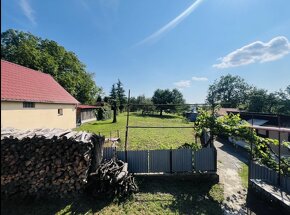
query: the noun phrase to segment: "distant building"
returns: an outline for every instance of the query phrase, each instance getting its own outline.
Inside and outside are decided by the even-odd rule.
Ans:
[[[284,142],[290,142],[290,116],[284,115],[269,114],[259,113],[248,112],[242,111],[229,110],[228,109],[227,114],[231,113],[234,114],[239,114],[241,118],[242,119],[246,121],[255,128],[257,135],[265,138],[269,138],[278,140],[279,138],[279,133],[280,135],[280,139],[281,143]],[[229,138],[230,141],[234,143],[243,147],[246,147],[250,145],[241,140],[236,140],[233,138]],[[290,149],[281,144],[281,154],[285,156],[290,156]],[[271,147],[277,154],[278,152],[278,146],[271,145]]]
[[[88,122],[97,120],[96,115],[96,111],[98,107],[99,106],[83,105],[78,105],[77,108],[77,124],[79,125]]]
[[[241,118],[242,119],[255,126],[260,126],[265,128],[261,129],[256,129],[258,135],[263,137],[275,139],[278,139],[279,133],[275,129],[271,129],[272,128],[279,128],[277,127],[284,128],[290,128],[290,116],[284,115],[269,114],[259,113],[235,111],[231,110],[232,111],[227,111],[228,113],[239,114]],[[290,133],[286,132],[280,132],[280,135],[281,141],[290,141]],[[279,123],[279,119],[280,121],[280,126]],[[268,128],[270,129],[266,129],[264,129]]]
[[[7,61],[1,60],[1,127],[11,127],[21,129],[46,128],[57,128],[70,129],[76,127],[76,109],[79,102],[70,94],[48,74],[21,66]]]
[[[241,111],[237,108],[219,108],[217,111],[217,115],[220,116],[224,116],[228,114],[229,113],[240,113]]]
[[[196,120],[198,115],[197,108],[195,107],[193,107],[190,112],[185,112],[184,114],[187,119],[191,122],[197,121]]]

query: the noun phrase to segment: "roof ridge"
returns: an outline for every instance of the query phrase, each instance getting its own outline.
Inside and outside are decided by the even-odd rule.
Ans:
[[[22,67],[26,69],[27,70],[32,70],[33,72],[37,72],[42,74],[51,76],[52,77],[51,75],[42,71],[33,69],[30,68],[16,63],[12,62],[2,59],[1,58],[1,63],[3,61],[7,63],[18,67]]]
[[[8,100],[21,101],[25,100],[42,102],[59,103],[65,103],[76,104],[81,103],[73,96],[59,83],[55,79],[51,74],[44,73],[18,64],[1,59],[1,75],[3,75],[1,78],[1,101]]]

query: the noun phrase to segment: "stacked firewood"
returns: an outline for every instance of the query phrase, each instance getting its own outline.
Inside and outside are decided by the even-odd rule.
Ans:
[[[12,129],[1,129],[1,194],[9,196],[15,194],[50,195],[64,196],[68,194],[83,192],[91,166],[97,166],[102,158],[98,158],[102,153],[96,151],[101,150],[104,139],[96,135],[85,132],[78,132],[70,130],[52,129],[39,129],[23,131]],[[95,164],[91,165],[93,161]]]
[[[128,173],[128,165],[129,164],[115,158],[112,158],[111,160],[103,162],[96,171],[90,174],[88,180],[89,181],[87,189],[93,196],[97,197],[102,196],[106,196],[110,198],[115,197],[122,198],[128,196],[133,193],[138,191],[138,187],[135,182],[133,175],[130,173]]]

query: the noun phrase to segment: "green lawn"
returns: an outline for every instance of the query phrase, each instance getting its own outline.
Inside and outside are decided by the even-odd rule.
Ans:
[[[242,185],[246,188],[248,188],[248,165],[244,163],[242,163],[241,170],[240,168],[239,174],[241,178],[242,182]]]
[[[190,143],[194,142],[194,130],[191,128],[162,128],[158,129],[150,128],[133,128],[129,130],[128,148],[134,150],[139,149],[163,149],[176,148],[181,145],[185,143]],[[99,132],[107,138],[110,137],[110,131],[112,136],[113,137],[117,137],[117,130],[121,131],[120,132],[121,142],[119,146],[120,148],[124,147],[125,138],[126,122],[126,114],[118,114],[117,123],[112,123],[112,120],[100,121],[96,121],[84,124],[76,129],[79,130],[91,131],[98,134]],[[140,114],[136,113],[130,113],[130,118],[129,125],[148,126],[192,126],[194,123],[188,123],[184,118],[179,116],[166,114],[162,117],[157,116],[144,116]]]
[[[188,214],[214,214],[218,215],[223,213],[222,212],[220,205],[223,199],[223,190],[221,185],[208,182],[197,183],[191,180],[172,179],[171,177],[159,179],[141,179],[137,180],[140,185],[140,191],[127,201],[121,203],[109,201],[102,198],[98,199],[95,199],[84,196],[73,199],[41,199],[11,200],[7,201],[1,200],[1,214],[14,215],[18,214],[27,215],[50,215],[55,214],[59,215],[78,214],[101,214],[105,215],[118,214]]]

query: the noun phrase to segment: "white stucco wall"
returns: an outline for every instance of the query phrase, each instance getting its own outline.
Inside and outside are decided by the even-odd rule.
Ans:
[[[59,104],[39,103],[35,103],[35,108],[23,108],[23,102],[13,102],[1,101],[1,127],[11,127],[19,129],[45,128],[57,128],[70,129],[76,127],[76,109],[75,105],[71,104]],[[63,109],[63,115],[58,115],[58,109]]]

